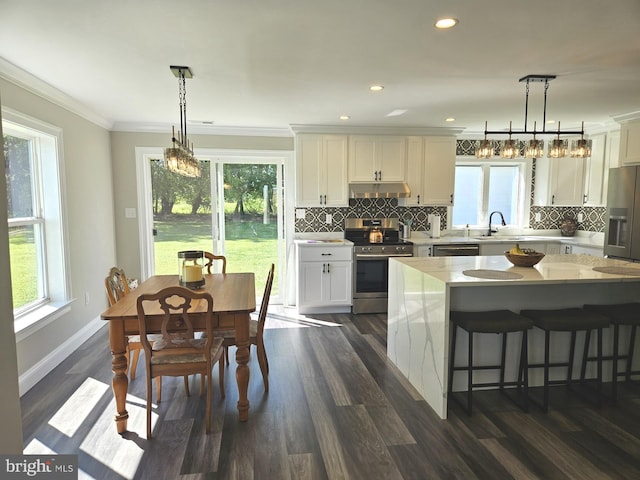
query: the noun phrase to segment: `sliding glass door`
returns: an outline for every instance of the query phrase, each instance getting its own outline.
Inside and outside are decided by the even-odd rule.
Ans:
[[[270,264],[276,264],[276,275],[272,291],[272,298],[280,297],[280,272],[284,263],[283,194],[283,174],[284,162],[272,158],[250,157],[213,157],[199,156],[202,166],[202,177],[193,179],[179,176],[164,169],[160,160],[150,159],[153,223],[153,267],[155,274],[175,274],[177,270],[177,252],[183,250],[204,250],[227,257],[227,272],[254,272],[256,276],[256,295],[261,296]]]

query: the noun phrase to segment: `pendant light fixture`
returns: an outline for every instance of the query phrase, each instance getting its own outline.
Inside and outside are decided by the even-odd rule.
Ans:
[[[186,78],[192,78],[192,74],[189,67],[181,66],[170,66],[171,71],[178,78],[179,90],[180,128],[179,136],[176,137],[175,130],[172,126],[172,147],[165,149],[164,162],[166,168],[175,173],[188,177],[201,177],[201,168],[200,163],[194,155],[193,150],[193,144],[189,144],[187,133],[186,100]]]
[[[557,138],[549,141],[547,157],[551,158],[563,158],[567,156],[568,150],[568,141],[565,139],[560,139],[560,122],[558,122]]]
[[[545,131],[546,118],[547,94],[550,80],[556,79],[556,75],[528,75],[518,80],[526,84],[526,92],[524,130],[517,132],[513,132],[510,121],[509,131],[491,131],[487,129],[487,121],[485,124],[484,139],[477,142],[476,157],[481,158],[490,158],[490,156],[483,156],[489,145],[493,145],[493,140],[488,139],[487,135],[509,135],[509,139],[501,142],[501,155],[505,158],[515,158],[520,154],[519,146],[520,142],[511,138],[513,133],[519,135],[533,135],[533,139],[529,141],[525,150],[525,158],[540,158],[544,152],[544,141],[536,139],[536,135],[557,135],[557,138],[549,141],[548,158],[561,158],[568,155],[568,140],[560,139],[560,135],[580,135],[580,139],[572,141],[571,157],[588,158],[591,154],[591,140],[584,140],[584,121],[580,131],[561,131],[559,121],[557,132]],[[531,82],[544,82],[543,131],[536,131],[536,122],[532,131],[528,129],[529,87]]]
[[[491,158],[494,152],[493,141],[487,139],[486,128],[487,130],[487,122],[485,122],[485,136],[483,140],[478,141],[476,148],[475,155],[477,158],[486,159]]]
[[[534,121],[533,139],[528,142],[526,147],[524,156],[527,158],[531,158],[533,159],[542,157],[544,154],[544,141],[542,140],[536,139],[536,122]]]

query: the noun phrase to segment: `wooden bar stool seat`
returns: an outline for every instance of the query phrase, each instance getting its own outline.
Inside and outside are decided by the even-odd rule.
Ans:
[[[619,376],[624,376],[626,382],[631,382],[631,376],[640,375],[640,371],[633,371],[632,369],[636,332],[640,322],[640,303],[635,302],[633,303],[598,305],[588,304],[583,307],[590,311],[596,312],[606,317],[613,326],[613,355],[603,357],[603,360],[612,360],[612,401],[617,402],[617,384]],[[619,335],[621,326],[630,326],[630,337],[626,354],[620,354],[619,349]],[[580,378],[584,378],[585,372],[585,365],[587,361],[592,361],[596,358],[586,356]],[[619,373],[619,360],[626,360],[625,370]]]
[[[527,332],[533,325],[533,321],[509,310],[495,310],[493,311],[450,311],[450,319],[452,323],[451,344],[449,366],[449,382],[448,389],[449,397],[465,408],[468,414],[472,415],[472,392],[475,387],[499,387],[500,391],[505,394],[504,386],[517,386],[518,390],[523,387],[524,394],[520,406],[524,411],[528,411],[528,380],[527,357]],[[489,334],[502,334],[501,360],[499,365],[473,365],[473,346],[474,334]],[[518,380],[505,382],[505,371],[507,335],[514,332],[521,332],[522,334]],[[468,332],[468,360],[465,366],[455,366],[456,333],[458,327]],[[463,405],[452,393],[454,371],[467,371],[467,405]],[[472,374],[474,370],[500,370],[499,382],[474,383]],[[524,372],[523,380],[520,372]],[[517,404],[515,400],[509,396],[509,398]]]
[[[597,386],[598,403],[600,406],[602,399],[602,329],[608,327],[610,321],[599,313],[579,308],[566,308],[562,309],[522,310],[521,314],[532,319],[535,326],[545,332],[544,363],[540,364],[529,364],[528,368],[544,368],[544,380],[543,401],[541,405],[543,411],[548,412],[549,394],[549,386],[556,384],[571,386],[574,362],[576,338],[577,332],[585,331],[585,343],[584,350],[588,352],[591,330],[597,330]],[[569,359],[565,362],[550,362],[550,337],[552,332],[571,332]],[[567,375],[566,380],[549,380],[549,373],[551,367],[567,367]]]

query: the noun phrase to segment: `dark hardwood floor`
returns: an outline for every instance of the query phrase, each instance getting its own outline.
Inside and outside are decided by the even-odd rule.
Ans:
[[[182,379],[164,378],[162,401],[154,410],[154,439],[145,439],[145,383],[143,363],[139,365],[137,378],[129,384],[129,433],[118,436],[113,419],[115,408],[110,386],[111,372],[106,327],[99,332],[22,398],[25,453],[77,453],[81,478],[110,479],[369,479],[640,479],[640,387],[621,386],[619,404],[597,408],[562,387],[553,388],[548,415],[533,406],[527,415],[495,391],[474,392],[474,414],[470,418],[455,404],[451,404],[449,420],[441,421],[385,358],[386,320],[384,315],[320,315],[297,318],[274,306],[267,322],[266,345],[270,366],[270,392],[265,395],[255,353],[252,349],[249,397],[251,404],[249,422],[238,423],[234,361],[226,372],[226,400],[221,400],[214,368],[213,432],[207,436],[204,431],[205,397],[198,396],[199,379],[192,378],[191,398],[185,396]]]

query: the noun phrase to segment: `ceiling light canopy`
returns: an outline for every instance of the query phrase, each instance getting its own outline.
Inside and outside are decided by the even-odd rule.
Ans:
[[[380,85],[374,85],[370,86],[370,91],[377,92],[382,91],[384,88],[384,86]]]
[[[508,132],[487,130],[487,121],[485,124],[484,139],[477,142],[476,157],[481,158],[490,158],[494,152],[494,141],[487,138],[487,135],[501,135],[508,134],[509,138],[500,142],[500,150],[502,158],[515,158],[520,156],[520,141],[512,138],[512,133],[528,135],[533,135],[533,139],[529,141],[524,150],[524,156],[528,158],[540,158],[544,152],[544,141],[536,139],[536,135],[557,135],[557,138],[549,141],[547,156],[551,158],[562,158],[568,155],[568,139],[560,139],[560,135],[580,135],[580,139],[572,140],[571,157],[584,158],[591,156],[591,140],[584,139],[584,121],[580,131],[562,131],[558,122],[558,132],[546,131],[545,126],[547,122],[546,118],[547,96],[550,81],[557,77],[553,75],[528,75],[518,80],[526,83],[526,92],[524,130],[513,133],[511,121]],[[543,127],[542,131],[537,131],[535,121],[533,130],[528,130],[529,86],[531,82],[544,82],[544,102],[542,123]]]
[[[170,66],[171,70],[178,79],[179,89],[180,131],[177,139],[175,133],[175,128],[172,127],[172,147],[165,149],[164,163],[166,168],[175,173],[188,177],[201,177],[201,168],[200,163],[193,153],[193,144],[189,144],[187,133],[186,100],[186,78],[192,78],[192,74],[189,67],[181,66]]]

